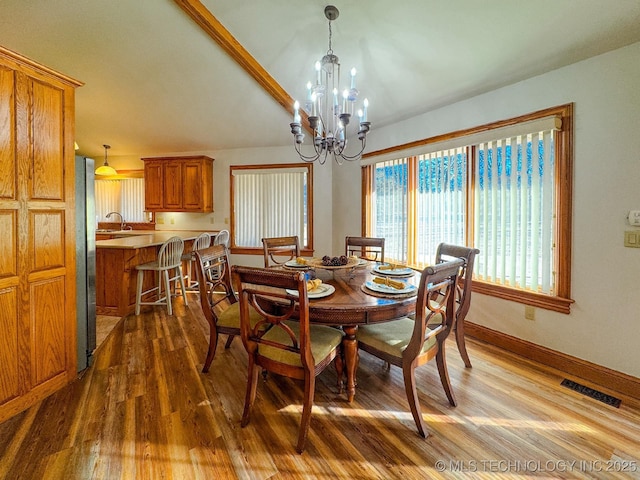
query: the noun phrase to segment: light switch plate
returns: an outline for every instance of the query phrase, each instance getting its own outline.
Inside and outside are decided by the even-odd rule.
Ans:
[[[625,247],[640,248],[640,231],[624,231],[624,243]]]

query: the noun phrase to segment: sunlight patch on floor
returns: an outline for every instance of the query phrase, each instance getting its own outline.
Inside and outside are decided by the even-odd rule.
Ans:
[[[475,426],[502,427],[521,429],[530,429],[548,431],[566,431],[588,433],[594,431],[589,426],[574,422],[559,422],[530,419],[513,419],[497,417],[458,416],[454,414],[448,415],[436,415],[423,412],[423,419],[428,423],[461,424],[470,424]],[[412,422],[413,418],[407,406],[407,411],[379,410],[369,410],[346,407],[336,407],[326,408],[314,404],[313,415],[343,416],[347,418],[387,418],[392,417]],[[279,412],[290,414],[302,414],[302,405],[291,404],[280,409]]]

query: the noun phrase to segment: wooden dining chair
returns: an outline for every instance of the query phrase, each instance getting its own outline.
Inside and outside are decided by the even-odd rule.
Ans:
[[[201,308],[210,328],[209,346],[202,370],[204,373],[208,372],[216,352],[219,334],[228,335],[225,348],[229,348],[234,337],[240,335],[240,322],[239,305],[231,283],[230,267],[227,248],[223,245],[214,245],[207,248],[194,252]],[[250,317],[254,323],[262,319],[254,310],[250,308]]]
[[[137,271],[137,286],[136,293],[135,314],[139,316],[141,305],[166,305],[169,316],[173,314],[172,303],[172,297],[171,284],[176,281],[179,286],[186,306],[188,303],[182,270],[182,257],[184,246],[184,241],[180,238],[176,236],[170,238],[161,245],[156,260],[138,265],[135,267]],[[144,273],[149,271],[157,273],[157,284],[143,292]],[[144,299],[149,293],[157,292],[157,299],[154,301],[144,301]]]
[[[345,236],[345,255],[348,257],[354,255],[364,259],[380,262],[384,262],[385,238]]]
[[[267,267],[282,265],[288,261],[300,256],[299,240],[298,236],[288,236],[286,237],[280,237],[262,238],[264,259],[264,266]]]
[[[465,343],[464,326],[465,319],[470,307],[472,288],[472,279],[475,257],[480,251],[474,248],[441,243],[437,249],[435,261],[437,263],[455,258],[459,258],[463,260],[464,264],[458,277],[458,282],[456,292],[456,301],[457,305],[456,309],[454,325],[454,334],[457,346],[466,368],[472,367]]]
[[[243,428],[249,423],[251,412],[255,402],[259,368],[272,373],[304,381],[304,392],[303,409],[296,449],[300,454],[304,450],[310,422],[315,390],[315,379],[339,354],[343,332],[335,328],[318,325],[310,325],[309,314],[309,304],[304,273],[264,268],[232,266],[234,285],[239,293],[242,341],[249,355],[248,364],[248,375],[244,409],[241,424]],[[270,297],[269,305],[273,305],[274,298],[280,307],[275,311],[270,308],[263,309],[261,299],[264,295]],[[256,324],[252,324],[251,308],[255,309],[263,319]]]
[[[360,326],[356,335],[359,348],[391,364],[402,368],[407,399],[419,434],[423,437],[427,436],[421,412],[415,376],[415,369],[435,358],[442,385],[451,406],[457,405],[450,382],[446,364],[445,349],[445,342],[454,325],[455,305],[455,288],[459,271],[464,262],[460,259],[455,259],[450,261],[427,267],[422,271],[416,303],[415,318],[407,317],[384,323]],[[432,326],[428,324],[435,317],[439,317],[437,324]]]

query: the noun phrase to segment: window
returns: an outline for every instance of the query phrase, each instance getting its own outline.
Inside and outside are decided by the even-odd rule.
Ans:
[[[101,222],[113,221],[113,219],[107,219],[106,216],[109,212],[116,211],[122,214],[125,222],[145,222],[144,208],[145,208],[144,197],[144,178],[124,178],[116,180],[95,180],[95,199],[97,220]]]
[[[298,164],[249,166],[234,166],[230,167],[231,183],[231,243],[233,253],[262,254],[262,238],[298,235],[303,253],[312,254],[313,247],[312,212],[313,195],[312,182],[312,164]]]
[[[363,169],[364,181],[365,229],[368,235],[385,237],[387,244],[386,257],[420,268],[433,261],[439,242],[470,245],[480,249],[474,274],[474,291],[567,313],[570,307],[571,175],[572,164],[571,145],[572,105],[564,105],[521,117],[417,142],[386,151],[382,155],[368,154]]]

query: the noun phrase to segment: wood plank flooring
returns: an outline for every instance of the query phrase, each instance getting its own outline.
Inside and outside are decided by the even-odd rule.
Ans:
[[[430,434],[426,440],[418,436],[407,405],[400,370],[361,352],[356,399],[351,405],[335,390],[336,372],[330,367],[318,378],[315,403],[306,451],[298,456],[295,447],[301,411],[301,384],[272,375],[260,384],[251,423],[245,428],[240,427],[246,377],[246,355],[239,338],[225,351],[223,338],[209,374],[199,372],[207,348],[207,327],[194,297],[187,308],[177,300],[175,316],[169,317],[161,308],[122,320],[96,352],[95,363],[72,384],[28,410],[0,424],[0,479],[300,479],[557,478],[640,478],[640,407],[631,399],[624,399],[620,408],[614,408],[561,386],[562,374],[471,339],[468,345],[474,368],[465,369],[453,342],[448,345],[449,368],[459,407],[450,408],[440,384],[435,363],[421,367],[417,373],[422,408]]]

